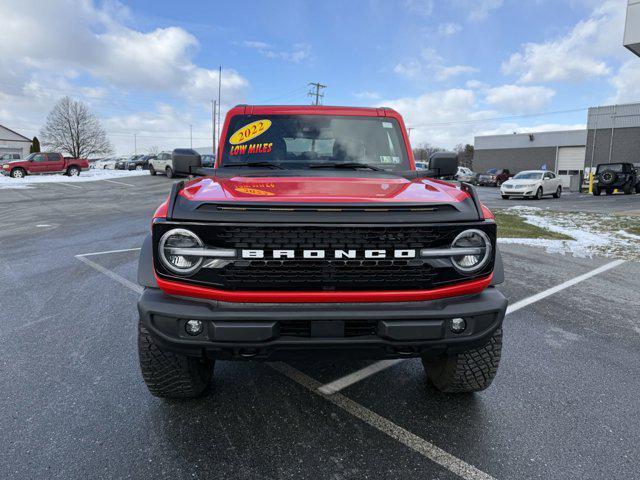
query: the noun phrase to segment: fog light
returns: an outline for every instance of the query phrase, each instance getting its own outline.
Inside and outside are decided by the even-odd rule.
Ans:
[[[457,318],[452,318],[450,328],[452,332],[457,333],[463,333],[466,328],[466,321],[462,318],[457,317]]]
[[[194,336],[199,335],[203,330],[203,322],[199,320],[188,320],[185,325],[185,329],[188,334]]]

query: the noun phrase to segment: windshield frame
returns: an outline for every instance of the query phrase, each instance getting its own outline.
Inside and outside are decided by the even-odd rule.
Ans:
[[[394,158],[397,154],[399,159],[398,163],[383,163],[364,156],[359,163],[373,165],[380,168],[384,171],[393,172],[415,170],[415,163],[412,152],[408,145],[408,139],[402,119],[397,115],[385,116],[350,114],[331,112],[322,113],[312,112],[281,112],[249,113],[239,112],[227,118],[215,160],[215,168],[223,168],[230,163],[238,163],[242,159],[248,162],[259,161],[260,157],[247,153],[236,156],[230,155],[231,148],[230,139],[239,129],[237,122],[238,117],[243,118],[249,121],[248,125],[261,119],[272,120],[278,117],[307,117],[311,121],[319,117],[329,117],[333,119],[350,119],[357,122],[365,120],[391,123],[395,138],[389,137],[390,148],[395,155],[387,155]],[[312,170],[312,166],[318,163],[318,158],[307,158],[303,157],[296,159],[286,159],[278,161],[270,158],[265,158],[265,162],[277,164],[288,170]],[[353,161],[336,161],[334,156],[328,154],[320,160],[328,164],[357,163]],[[336,137],[326,137],[318,136],[316,140],[334,139]],[[297,138],[306,138],[310,141],[312,137],[293,137]],[[248,144],[254,139],[250,139],[244,144]],[[258,134],[255,141],[260,139]],[[286,142],[284,135],[282,139]]]

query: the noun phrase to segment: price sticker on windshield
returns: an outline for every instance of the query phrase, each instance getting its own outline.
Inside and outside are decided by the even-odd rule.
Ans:
[[[244,126],[237,130],[229,139],[229,144],[236,145],[244,143],[257,137],[269,129],[272,123],[271,120],[265,119],[255,121]]]

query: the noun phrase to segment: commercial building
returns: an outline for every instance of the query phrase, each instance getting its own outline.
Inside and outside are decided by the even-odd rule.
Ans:
[[[544,168],[555,173],[562,179],[564,188],[568,188],[572,177],[580,177],[581,182],[587,178],[591,169],[602,163],[628,162],[640,165],[640,103],[593,107],[588,109],[587,130],[577,130],[484,136],[475,137],[474,144],[475,150],[473,162],[473,171],[482,172],[490,168],[507,168],[514,172],[525,170]]]
[[[624,46],[637,55],[640,56],[640,0],[629,0],[627,10],[624,38]]]
[[[491,168],[507,168],[513,173],[525,170],[544,169],[557,173],[561,178],[564,188],[569,188],[572,176],[581,176],[584,172],[585,156],[587,140],[587,130],[570,130],[566,131],[538,132],[518,134],[479,136],[474,138],[474,148],[473,171],[478,172],[483,172]]]
[[[0,157],[7,153],[18,153],[23,157],[29,154],[30,147],[32,142],[31,140],[8,128],[0,125]]]

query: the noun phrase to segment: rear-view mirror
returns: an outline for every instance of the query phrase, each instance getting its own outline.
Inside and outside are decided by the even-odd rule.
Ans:
[[[201,154],[191,149],[174,149],[172,153],[172,158],[173,170],[176,174],[183,175],[190,175],[194,171],[202,166]]]

